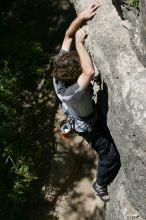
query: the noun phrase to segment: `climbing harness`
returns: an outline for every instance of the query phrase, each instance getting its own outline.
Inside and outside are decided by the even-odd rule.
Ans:
[[[66,118],[61,121],[60,124],[60,135],[63,139],[67,139],[71,137],[73,133],[77,133],[85,139],[88,140],[88,145],[92,144],[91,143],[92,130],[92,126],[94,125],[96,118],[97,118],[95,113],[93,113],[89,116],[85,118],[79,118],[79,116],[73,115],[68,111],[69,110],[64,108],[63,105],[67,105],[64,103],[62,103],[62,108],[66,117]],[[81,121],[79,120],[84,120],[84,121],[86,125],[86,129],[82,132],[77,131],[75,125],[76,123],[78,127],[81,125],[77,124]]]

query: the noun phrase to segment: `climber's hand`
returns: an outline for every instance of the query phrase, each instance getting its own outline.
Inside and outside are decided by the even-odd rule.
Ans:
[[[92,4],[79,14],[79,17],[84,20],[88,20],[95,16],[97,8],[101,7],[100,6],[100,4],[98,3],[92,3]]]
[[[77,31],[75,36],[76,40],[76,44],[79,43],[84,43],[85,39],[88,35],[87,29],[86,31],[85,28],[82,28]]]

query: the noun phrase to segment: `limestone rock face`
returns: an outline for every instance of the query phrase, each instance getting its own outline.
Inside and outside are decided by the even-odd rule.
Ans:
[[[140,32],[142,44],[143,46],[143,62],[146,67],[146,1],[142,0],[140,2],[140,12],[141,10],[139,21],[140,27],[140,31],[142,32]]]
[[[108,205],[106,216],[106,220],[124,220],[137,219],[142,220],[146,219],[146,136],[146,100],[145,96],[146,92],[146,71],[145,66],[146,62],[145,58],[146,48],[146,4],[145,0],[140,0],[140,11],[136,14],[130,11],[126,12],[126,6],[118,4],[122,16],[119,14],[119,10],[111,0],[102,0],[100,8],[97,10],[97,14],[92,20],[88,22],[89,35],[86,41],[86,45],[92,57],[97,70],[101,73],[102,80],[107,87],[108,97],[107,95],[108,101],[107,124],[110,130],[112,136],[119,150],[121,156],[122,166],[121,170],[112,185],[111,199]],[[92,2],[88,0],[71,0],[74,4],[77,14]],[[130,19],[126,19],[128,15]],[[105,109],[102,109],[105,114]]]

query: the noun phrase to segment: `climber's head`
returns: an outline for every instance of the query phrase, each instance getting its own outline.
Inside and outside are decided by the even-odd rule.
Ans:
[[[73,51],[70,52],[59,57],[55,60],[54,65],[53,71],[53,75],[55,78],[56,79],[60,81],[67,86],[70,85],[71,85],[76,82],[81,73],[82,72],[79,58],[77,52]]]

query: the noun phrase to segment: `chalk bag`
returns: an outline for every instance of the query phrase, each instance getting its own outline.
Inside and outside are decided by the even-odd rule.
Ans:
[[[64,121],[63,119],[60,123],[60,134],[63,139],[67,139],[71,137],[72,133],[73,133],[72,126],[68,120],[67,122],[66,118]]]

